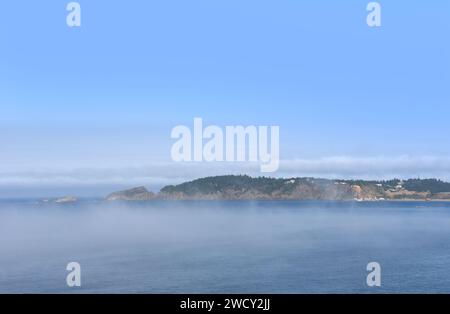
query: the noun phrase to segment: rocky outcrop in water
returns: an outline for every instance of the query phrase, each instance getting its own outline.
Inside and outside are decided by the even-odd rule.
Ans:
[[[38,203],[45,204],[63,204],[74,203],[78,202],[78,198],[74,196],[63,196],[65,197],[53,198],[48,198],[39,200]]]
[[[152,192],[148,191],[145,187],[141,186],[142,187],[138,187],[122,191],[120,191],[112,193],[106,197],[106,200],[111,201],[138,201],[151,200],[155,198],[155,194]]]

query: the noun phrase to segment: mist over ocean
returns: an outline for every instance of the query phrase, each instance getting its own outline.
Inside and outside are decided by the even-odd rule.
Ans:
[[[265,293],[438,292],[450,292],[450,203],[440,202],[307,202],[285,201],[248,202],[240,201],[218,202],[173,202],[167,201],[112,203],[92,200],[63,205],[39,204],[32,200],[0,201],[0,292],[75,293],[83,292],[90,293],[162,292],[175,293]],[[366,284],[366,265],[373,261],[380,263],[382,268],[382,287],[369,289]],[[66,284],[66,265],[70,262],[80,262],[82,288],[69,288]]]

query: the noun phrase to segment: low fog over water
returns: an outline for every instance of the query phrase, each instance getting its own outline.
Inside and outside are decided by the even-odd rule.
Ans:
[[[39,204],[31,201],[0,202],[0,292],[199,292],[388,292],[450,292],[450,203],[380,202],[366,203],[344,202],[183,202],[111,203],[91,201],[63,205]],[[382,269],[382,287],[374,289],[366,287],[366,265],[373,261],[380,262]],[[66,284],[66,265],[70,262],[81,263],[82,288],[69,288]]]

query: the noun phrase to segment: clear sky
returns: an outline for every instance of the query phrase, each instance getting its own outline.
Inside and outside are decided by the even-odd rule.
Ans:
[[[284,163],[277,175],[316,175],[324,177],[350,177],[431,176],[450,179],[450,1],[379,1],[382,7],[382,27],[369,29],[366,22],[368,0],[339,1],[251,0],[78,1],[81,6],[81,28],[69,28],[66,24],[66,0],[41,1],[7,0],[0,5],[0,197],[25,194],[39,187],[49,189],[37,193],[67,193],[73,185],[82,193],[104,193],[112,185],[126,186],[141,183],[155,188],[169,182],[228,172],[227,166],[210,164],[194,171],[170,163],[170,131],[176,124],[192,125],[193,117],[202,117],[206,124],[227,125],[279,125],[281,134],[281,157]]]

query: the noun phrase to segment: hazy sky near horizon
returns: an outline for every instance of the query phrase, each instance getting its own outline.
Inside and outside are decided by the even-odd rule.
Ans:
[[[87,1],[79,1],[82,12],[82,28],[69,28],[66,24],[66,1],[15,1],[3,1],[0,10],[0,140],[2,145],[0,157],[0,185],[7,189],[0,196],[13,195],[19,186],[53,186],[61,184],[94,186],[98,183],[131,184],[145,183],[157,185],[205,175],[227,173],[226,165],[201,165],[201,169],[181,171],[170,160],[170,129],[179,124],[192,126],[194,117],[202,117],[205,124],[226,125],[279,125],[281,136],[281,159],[285,161],[278,175],[319,175],[323,177],[344,177],[435,176],[450,180],[450,95],[450,1],[382,1],[382,27],[374,29],[366,25],[366,0],[345,1],[251,0]],[[242,167],[230,172],[252,172]]]

